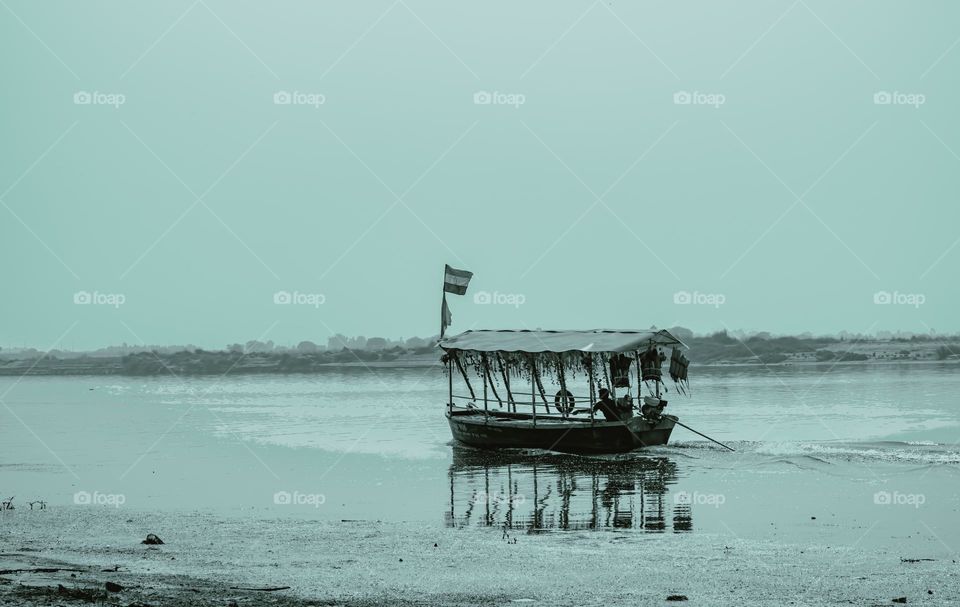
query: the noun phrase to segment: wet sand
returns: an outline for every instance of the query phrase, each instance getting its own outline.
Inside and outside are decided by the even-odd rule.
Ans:
[[[70,605],[84,602],[59,592],[56,588],[102,590],[107,580],[125,587],[120,593],[109,593],[109,604],[186,605],[344,605],[662,605],[670,595],[685,595],[693,605],[882,605],[905,596],[910,604],[951,605],[960,603],[960,565],[952,558],[904,561],[931,553],[930,539],[915,534],[901,537],[887,549],[860,548],[857,541],[868,529],[824,526],[817,541],[794,543],[729,538],[708,534],[641,534],[630,532],[526,532],[517,530],[444,528],[425,523],[329,522],[290,519],[222,518],[206,513],[132,512],[123,509],[70,507],[43,511],[18,511],[2,513],[0,570],[67,567],[81,572],[15,573],[0,576],[0,602],[5,605]],[[167,543],[148,547],[139,540],[154,531]],[[230,589],[285,586],[290,589],[271,592]]]

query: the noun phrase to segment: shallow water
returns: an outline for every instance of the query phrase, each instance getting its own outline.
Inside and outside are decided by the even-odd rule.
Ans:
[[[732,454],[678,427],[669,446],[616,456],[586,457],[536,452],[487,453],[451,444],[443,409],[447,381],[438,368],[334,369],[312,376],[249,376],[233,378],[1,378],[0,390],[7,407],[0,407],[0,492],[24,509],[31,500],[45,499],[49,507],[118,507],[145,510],[198,509],[239,516],[249,512],[324,519],[421,520],[452,527],[484,527],[551,532],[594,529],[628,529],[652,533],[710,533],[740,537],[779,535],[799,539],[833,525],[847,533],[867,532],[861,542],[889,541],[899,533],[929,533],[931,550],[950,551],[960,540],[951,522],[960,506],[955,489],[960,471],[960,368],[950,364],[697,368],[689,398],[670,393],[669,411],[686,423],[736,448]]]

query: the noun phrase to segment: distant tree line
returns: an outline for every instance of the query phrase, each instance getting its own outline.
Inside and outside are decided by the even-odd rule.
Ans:
[[[122,345],[84,353],[55,350],[46,353],[31,349],[0,350],[0,374],[15,375],[26,373],[76,375],[118,374],[141,376],[169,374],[182,375],[213,375],[251,373],[309,373],[330,365],[398,363],[422,364],[440,358],[435,337],[398,339],[353,337],[336,334],[328,339],[325,346],[305,339],[294,346],[277,345],[272,341],[254,340],[231,344],[222,350],[211,351],[191,346],[172,346],[158,347]],[[802,362],[836,363],[875,360],[879,361],[926,360],[960,360],[960,336],[889,334],[884,338],[843,332],[835,336],[775,336],[766,332],[751,333],[720,331],[705,335],[697,335],[682,326],[668,329],[691,348],[687,356],[696,364],[734,364],[751,363],[774,364]]]
[[[438,354],[434,346],[424,346],[410,350],[396,346],[380,351],[342,349],[338,351],[303,351],[247,352],[230,349],[223,351],[207,351],[199,349],[168,354],[153,352],[139,352],[121,357],[121,371],[123,375],[146,376],[169,374],[178,375],[212,375],[258,373],[310,373],[329,365],[351,363],[361,365],[371,363],[393,362],[418,356]]]

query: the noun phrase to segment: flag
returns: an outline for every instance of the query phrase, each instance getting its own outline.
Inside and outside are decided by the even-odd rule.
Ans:
[[[441,318],[441,331],[440,335],[442,339],[445,330],[452,322],[452,315],[447,304],[445,294],[444,295],[442,303]]]
[[[465,294],[470,280],[473,276],[472,272],[452,268],[448,265],[445,265],[445,270],[442,305],[441,312],[441,324],[440,337],[443,338],[446,329],[452,322],[452,315],[446,301],[446,293],[461,295]]]
[[[459,295],[464,295],[470,280],[473,276],[472,272],[452,268],[448,265],[445,266],[444,292],[447,292]]]

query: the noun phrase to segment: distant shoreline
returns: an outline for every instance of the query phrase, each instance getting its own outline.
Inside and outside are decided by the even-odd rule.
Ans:
[[[269,374],[274,375],[309,375],[339,368],[423,368],[433,366],[440,367],[439,356],[415,356],[390,360],[311,362],[304,364],[295,364],[304,360],[295,356],[283,359],[276,357],[250,356],[238,361],[224,356],[213,365],[207,360],[190,359],[186,361],[173,361],[170,355],[151,355],[149,366],[131,365],[129,357],[82,357],[71,359],[22,359],[11,361],[0,360],[0,376],[113,376],[136,377],[179,376],[208,376]],[[297,361],[290,365],[291,360]]]
[[[438,351],[432,348],[427,352],[360,352],[346,351],[335,353],[249,353],[200,351],[169,353],[142,352],[123,356],[77,356],[66,358],[47,356],[30,358],[0,359],[0,376],[122,376],[126,377],[251,375],[256,374],[283,375],[310,375],[338,369],[369,368],[424,368],[441,365]],[[855,349],[827,348],[797,352],[771,352],[767,347],[760,356],[744,345],[745,351],[728,353],[740,356],[724,356],[724,352],[715,353],[714,360],[696,360],[696,350],[691,351],[692,367],[699,368],[753,367],[761,366],[882,365],[909,363],[960,363],[960,358],[951,352],[960,352],[960,344],[948,348],[950,355],[944,356],[926,342],[908,347],[898,342],[864,342]]]

